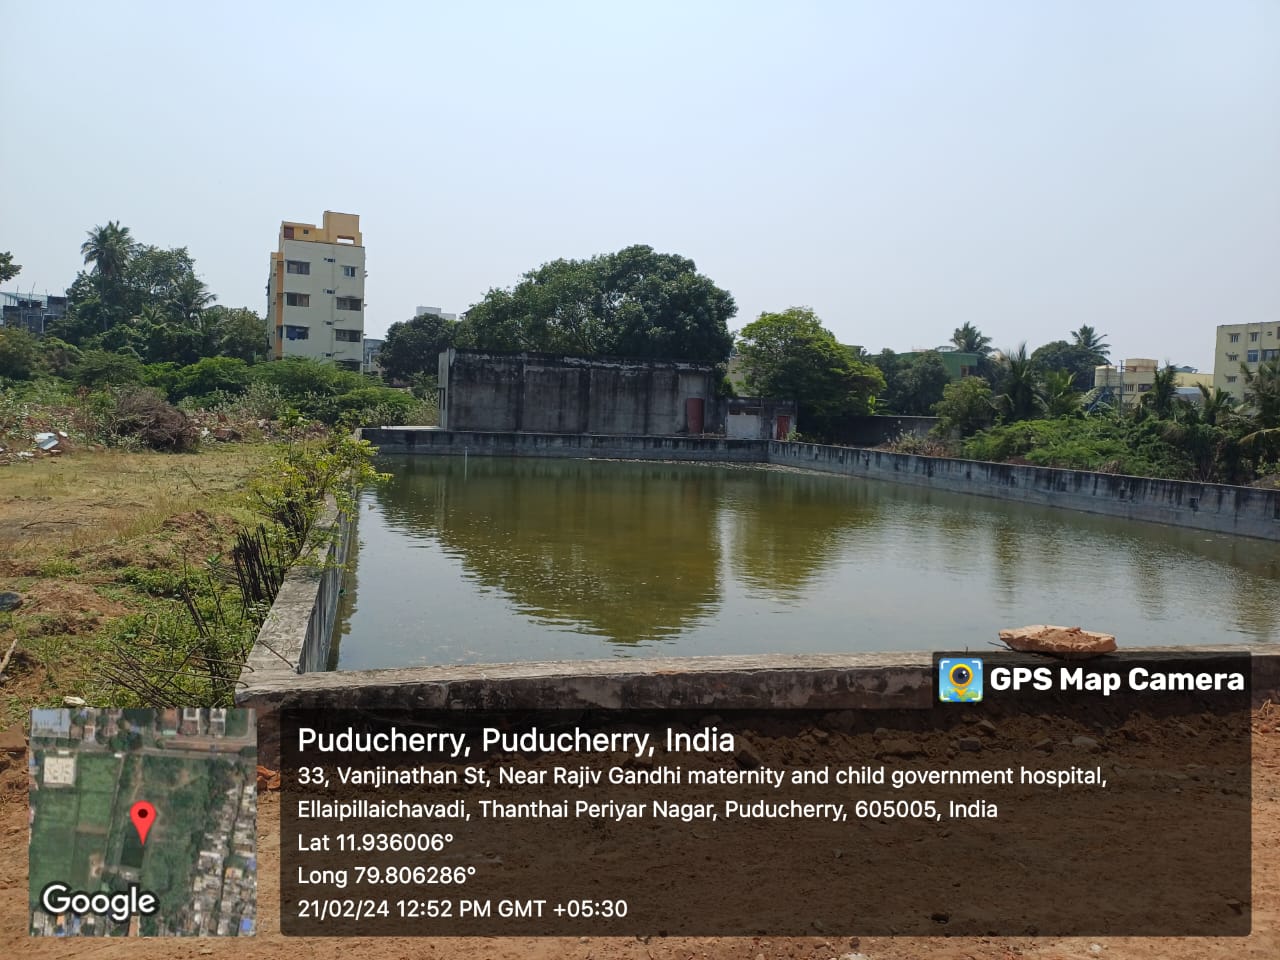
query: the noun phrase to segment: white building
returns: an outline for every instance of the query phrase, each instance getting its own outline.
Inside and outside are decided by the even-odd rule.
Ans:
[[[1242,364],[1255,372],[1262,361],[1280,357],[1280,322],[1218,325],[1214,358],[1213,385],[1230,393],[1239,401],[1243,402],[1245,381],[1241,371]]]
[[[277,250],[271,253],[271,270],[268,283],[267,324],[275,358],[298,356],[332,363],[359,372],[363,365],[365,254],[357,215],[325,211],[322,226],[286,221],[281,224]]]

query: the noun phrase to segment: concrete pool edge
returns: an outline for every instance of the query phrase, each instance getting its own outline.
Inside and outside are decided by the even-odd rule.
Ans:
[[[288,708],[351,708],[396,706],[430,708],[656,708],[699,707],[719,709],[772,707],[806,709],[884,709],[925,708],[931,704],[933,685],[931,651],[894,653],[804,654],[556,661],[410,667],[298,674],[291,671],[260,678],[237,695],[237,704],[267,713]],[[1255,704],[1280,698],[1280,645],[1276,644],[1131,648],[1109,655],[1109,659],[1183,658],[1188,654],[1250,653],[1252,694]],[[1034,665],[1052,661],[1027,653],[1018,659]]]

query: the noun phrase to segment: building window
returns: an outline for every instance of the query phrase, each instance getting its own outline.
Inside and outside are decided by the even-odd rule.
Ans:
[[[335,289],[325,289],[325,294],[332,295],[336,293]]]
[[[1132,383],[1125,383],[1124,386],[1124,392],[1134,392],[1136,386]]]
[[[294,239],[294,227],[290,226],[283,226],[283,235],[284,239]]]
[[[284,325],[284,332],[285,339],[292,340],[304,340],[309,339],[309,328],[305,326],[295,325]]]
[[[1280,350],[1276,349],[1264,349],[1261,353],[1261,359],[1264,361],[1280,358]]]
[[[336,262],[335,258],[329,257],[325,257],[324,260],[328,263],[332,263]]]
[[[354,278],[356,275],[356,266],[343,265],[343,276]]]
[[[1145,383],[1137,384],[1137,392],[1147,392],[1151,390],[1153,384]]]
[[[287,306],[304,307],[309,307],[310,294],[300,293],[285,293],[285,301]]]
[[[1227,353],[1226,357],[1229,362],[1238,362],[1239,357],[1239,353]]]
[[[290,274],[310,275],[310,263],[305,261],[288,260],[286,263],[286,272]]]
[[[1226,383],[1235,383],[1237,380],[1237,376],[1233,375],[1229,375],[1225,377]]]
[[[1259,332],[1250,332],[1250,342],[1257,342],[1259,339]]]
[[[1234,343],[1239,342],[1239,333],[1234,333],[1229,335],[1229,342]]]
[[[354,372],[359,372],[361,365],[360,361],[352,360],[336,360],[336,366],[341,369]]]
[[[1249,363],[1254,363],[1258,362],[1259,352],[1257,349],[1252,349],[1247,351],[1246,356],[1246,361]]]
[[[359,311],[363,308],[360,298],[342,297],[335,298],[335,306],[337,310]]]
[[[361,338],[361,330],[347,329],[334,328],[335,340],[345,342],[360,342]]]

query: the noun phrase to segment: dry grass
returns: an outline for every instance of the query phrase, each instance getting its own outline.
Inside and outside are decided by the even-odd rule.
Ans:
[[[15,590],[25,598],[22,607],[0,615],[0,656],[17,636],[14,659],[0,682],[0,730],[20,720],[30,706],[58,703],[63,695],[89,695],[106,649],[108,631],[120,616],[178,602],[155,597],[138,583],[138,571],[174,572],[188,562],[198,567],[205,557],[226,549],[238,525],[252,519],[243,497],[247,481],[268,456],[265,444],[211,447],[198,454],[79,450],[65,456],[0,466],[0,590]]]
[[[262,461],[264,447],[235,445],[190,455],[111,451],[87,452],[0,467],[0,556],[33,567],[53,557],[70,555],[113,542],[128,541],[155,533],[171,516],[196,510],[237,511],[246,479]]]

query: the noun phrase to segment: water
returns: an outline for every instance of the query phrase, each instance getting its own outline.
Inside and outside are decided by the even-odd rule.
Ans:
[[[345,670],[414,665],[624,657],[982,648],[1003,628],[1035,623],[1074,625],[1114,633],[1122,646],[1276,641],[1280,620],[1280,546],[1267,542],[1098,517],[862,480],[764,468],[628,462],[386,457],[379,466],[394,478],[362,496],[354,565],[346,585],[331,666]]]

